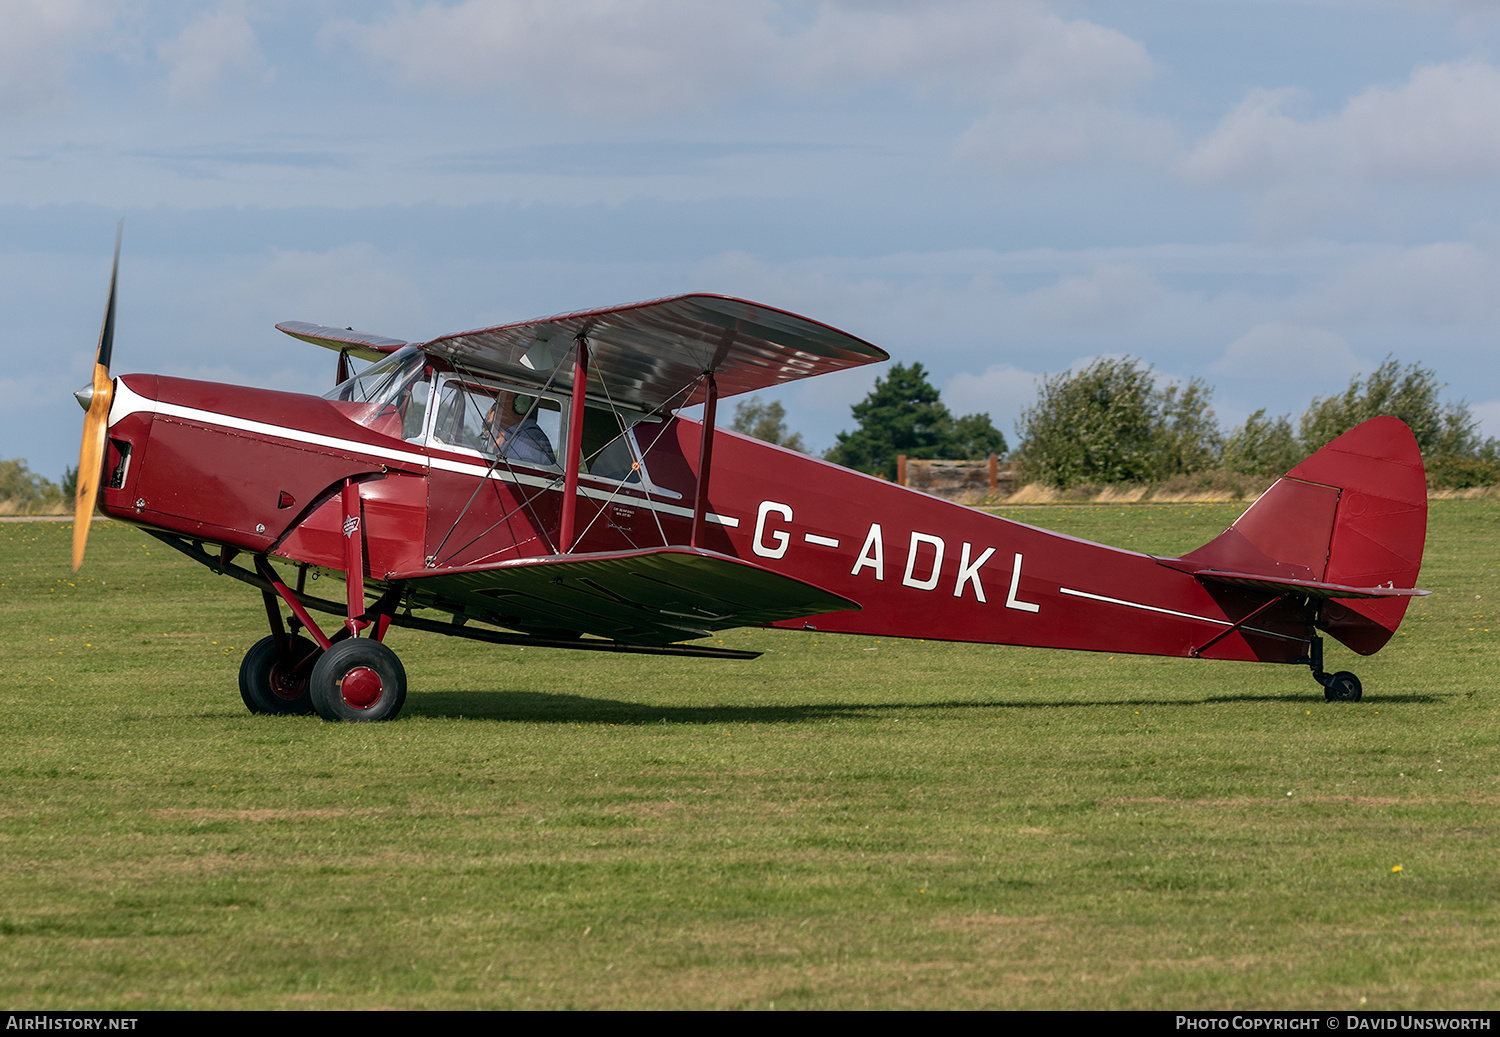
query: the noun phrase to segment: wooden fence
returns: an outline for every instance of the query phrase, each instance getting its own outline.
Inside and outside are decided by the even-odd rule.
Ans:
[[[973,461],[949,460],[921,460],[901,455],[897,457],[897,482],[902,485],[961,503],[970,504],[1002,499],[1015,491],[1017,480],[1016,464],[1000,461],[993,453],[988,459]]]

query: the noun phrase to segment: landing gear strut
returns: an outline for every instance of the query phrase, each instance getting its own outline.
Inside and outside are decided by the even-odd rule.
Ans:
[[[1349,671],[1338,671],[1332,674],[1326,673],[1323,668],[1323,644],[1321,638],[1315,635],[1311,639],[1310,654],[1306,661],[1310,666],[1314,679],[1324,688],[1326,701],[1333,702],[1338,701],[1357,702],[1362,699],[1362,685],[1356,675]]]
[[[343,627],[329,636],[314,622],[299,599],[306,573],[305,566],[299,569],[297,592],[290,591],[262,553],[254,561],[265,586],[263,596],[272,634],[250,650],[241,671],[242,696],[252,712],[315,712],[327,721],[376,721],[393,719],[400,712],[406,697],[406,673],[395,653],[382,643],[401,596],[400,584],[392,584],[372,606],[366,606],[359,484],[353,478],[344,481],[342,497],[345,543],[346,618]],[[291,635],[287,632],[280,613],[280,603],[285,603],[293,613]],[[315,644],[300,635],[305,630]]]

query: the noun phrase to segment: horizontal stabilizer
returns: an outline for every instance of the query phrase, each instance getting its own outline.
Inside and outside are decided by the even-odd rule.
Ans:
[[[1192,575],[1201,580],[1251,588],[1277,594],[1297,594],[1312,598],[1366,599],[1380,598],[1402,598],[1428,595],[1429,591],[1412,588],[1380,587],[1358,587],[1308,580],[1206,569],[1192,571]]]
[[[351,355],[367,361],[375,361],[407,344],[405,341],[347,328],[339,328],[295,321],[287,321],[276,325],[277,329],[292,337],[337,351],[346,351]]]
[[[694,548],[672,547],[637,551],[551,556],[440,570],[427,569],[387,575],[388,581],[404,583],[417,602],[521,631],[587,633],[631,644],[664,644],[703,637],[720,630],[861,607],[840,595],[735,558]]]

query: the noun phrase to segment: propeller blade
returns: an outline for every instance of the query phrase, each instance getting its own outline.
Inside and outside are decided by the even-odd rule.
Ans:
[[[123,219],[118,226],[106,310],[101,330],[91,382],[92,391],[85,420],[78,467],[72,552],[72,569],[76,572],[81,566],[85,551],[90,523],[96,504],[101,481],[108,416],[113,395],[113,383],[110,373],[115,323],[117,274],[123,226]]]

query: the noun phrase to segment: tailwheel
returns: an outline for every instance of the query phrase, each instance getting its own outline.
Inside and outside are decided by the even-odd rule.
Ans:
[[[1323,671],[1323,641],[1315,634],[1310,638],[1309,655],[1298,661],[1310,665],[1314,679],[1325,689],[1325,700],[1329,702],[1342,701],[1357,702],[1362,700],[1362,685],[1356,675],[1349,671],[1340,671],[1330,674]]]
[[[320,650],[315,643],[305,638],[293,636],[288,639],[289,661],[284,661],[278,651],[275,637],[268,636],[259,641],[246,653],[240,669],[239,681],[242,698],[251,713],[266,714],[309,714],[314,711],[309,691],[311,657]]]
[[[397,656],[383,644],[370,639],[349,639],[334,643],[314,664],[308,681],[312,707],[324,720],[364,722],[394,719],[403,706],[406,693],[406,677],[404,669]]]
[[[1362,698],[1362,685],[1356,675],[1349,671],[1339,671],[1331,675],[1327,676],[1324,682],[1325,700],[1331,702],[1338,701],[1359,702]]]

